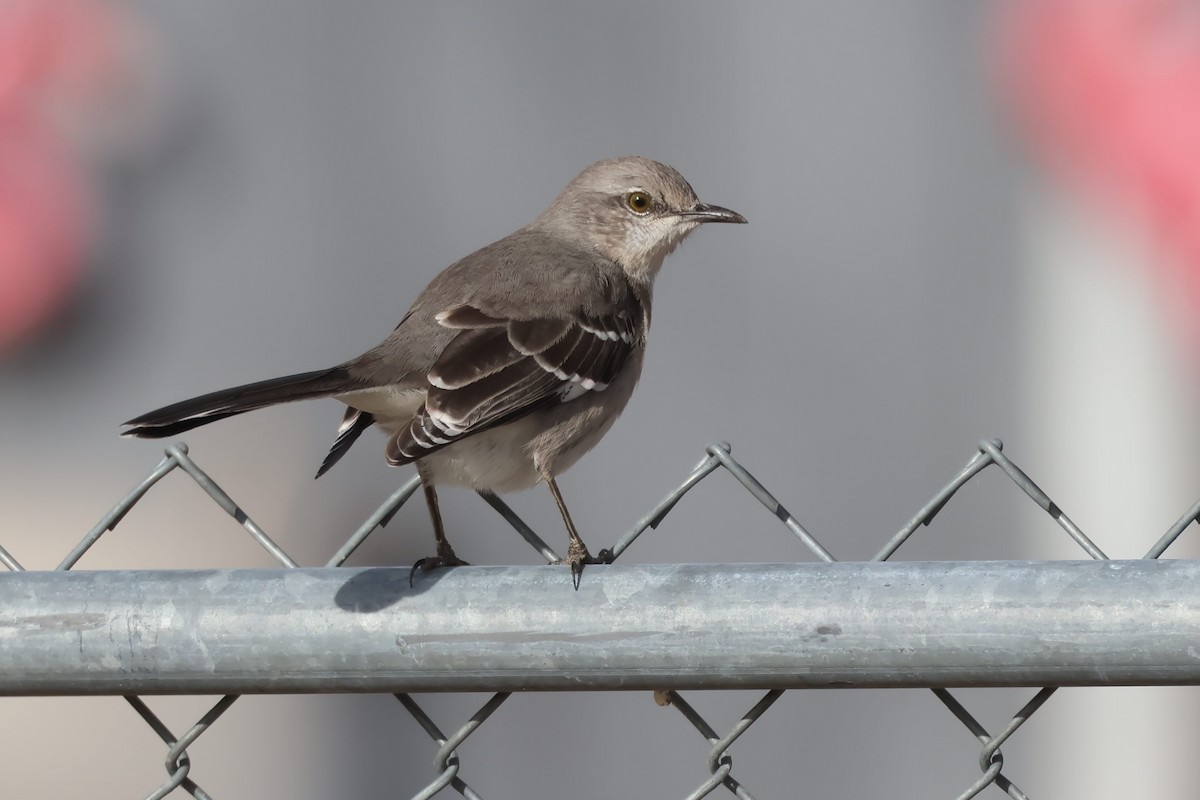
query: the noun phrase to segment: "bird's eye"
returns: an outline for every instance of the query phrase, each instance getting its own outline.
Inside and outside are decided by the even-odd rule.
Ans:
[[[627,207],[636,214],[644,214],[650,210],[652,203],[650,196],[646,193],[641,191],[632,191],[626,195],[625,200]]]

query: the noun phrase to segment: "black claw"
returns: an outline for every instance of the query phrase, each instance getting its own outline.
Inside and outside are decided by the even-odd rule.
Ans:
[[[460,559],[451,552],[450,556],[446,557],[441,555],[423,558],[415,562],[410,571],[410,589],[413,585],[415,575],[418,570],[425,572],[444,567],[469,566],[469,562]]]
[[[592,556],[583,545],[578,547],[573,546],[568,551],[567,559],[554,563],[564,563],[570,566],[574,588],[578,591],[585,566],[595,564],[604,565],[614,563],[615,557],[610,549],[602,549],[597,556]]]

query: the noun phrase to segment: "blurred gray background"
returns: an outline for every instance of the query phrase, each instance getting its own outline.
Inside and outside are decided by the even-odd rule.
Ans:
[[[1003,436],[1009,452],[1116,556],[1140,554],[1103,537],[1108,524],[1091,503],[1117,487],[1086,485],[1060,499],[1031,374],[1031,253],[1039,253],[1036,220],[1069,214],[1026,168],[988,78],[989,3],[917,1],[898,3],[334,3],[317,0],[160,0],[132,4],[155,39],[164,98],[150,147],[104,177],[105,233],[80,298],[58,329],[0,363],[0,477],[5,503],[0,539],[29,568],[49,568],[159,459],[161,444],[117,439],[118,422],[156,406],[228,385],[331,365],[385,337],[424,284],[444,266],[530,220],[588,162],[635,153],[675,165],[705,200],[742,211],[750,226],[701,230],[667,264],[659,280],[646,372],[627,412],[604,442],[560,482],[591,548],[608,546],[686,474],[711,440],[732,441],[735,453],[839,559],[866,559],[969,459],[979,438]],[[926,691],[789,692],[735,747],[733,773],[760,797],[954,797],[978,775],[976,740]],[[707,745],[681,716],[640,694],[514,696],[462,749],[463,775],[487,797],[559,798],[682,797],[704,780]],[[433,744],[392,697],[244,697],[191,750],[194,777],[215,797],[406,798],[432,779]],[[324,479],[311,479],[334,436],[342,407],[327,400],[254,413],[187,434],[192,455],[298,561],[319,564],[410,471],[387,469],[373,431]],[[9,797],[142,797],[162,779],[163,746],[120,698],[7,700],[0,704],[0,755]],[[171,476],[80,564],[80,569],[266,566],[270,560],[183,476]],[[625,556],[635,562],[787,561],[811,557],[728,476],[715,475]],[[906,559],[1069,557],[1059,531],[996,473],[972,484],[899,554]],[[1005,749],[1007,771],[1033,797],[1117,797],[1151,772],[1181,769],[1170,748],[1099,779],[1078,718],[1057,697]],[[459,555],[474,563],[536,563],[537,557],[472,493],[446,490],[441,503]],[[432,551],[427,513],[417,498],[351,564],[406,564]],[[1135,542],[1151,543],[1196,496],[1192,479],[1139,512]],[[997,731],[1034,690],[963,692],[983,723]],[[566,540],[549,494],[539,490],[507,498],[559,550]],[[757,693],[688,695],[722,732],[755,702]],[[421,699],[445,731],[455,729],[486,697],[432,696]],[[149,698],[179,734],[213,698]],[[1145,739],[1148,728],[1101,716],[1086,723],[1108,741]],[[1145,690],[1074,690],[1092,707]],[[1175,689],[1175,719],[1192,697]]]

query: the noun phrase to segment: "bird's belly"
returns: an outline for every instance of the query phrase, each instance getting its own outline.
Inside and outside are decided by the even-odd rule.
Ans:
[[[526,447],[538,430],[528,425],[528,417],[509,424],[469,436],[422,459],[436,485],[460,486],[499,493],[530,488],[539,481],[540,477]],[[375,424],[390,437],[407,428],[425,399],[426,391],[422,389],[397,389],[383,387],[336,396],[339,401],[375,415]]]
[[[408,425],[424,401],[426,394],[425,389],[396,389],[389,386],[337,395],[336,399],[350,406],[372,414],[375,418],[376,424],[390,436]]]
[[[535,486],[541,479],[527,446],[534,431],[530,426],[528,417],[509,424],[466,437],[421,459],[428,470],[434,484],[460,486],[499,493],[522,490]]]

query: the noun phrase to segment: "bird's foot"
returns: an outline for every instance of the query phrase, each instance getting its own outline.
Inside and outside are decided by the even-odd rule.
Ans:
[[[469,562],[464,561],[458,557],[448,542],[443,541],[438,543],[437,552],[435,556],[420,559],[414,563],[410,573],[410,588],[418,570],[426,572],[443,567],[469,566]]]
[[[581,578],[585,565],[592,564],[610,564],[614,559],[612,552],[607,549],[601,550],[598,556],[592,556],[581,539],[572,539],[569,545],[566,559],[562,562],[570,566],[572,575],[573,584],[576,591],[579,589]]]

